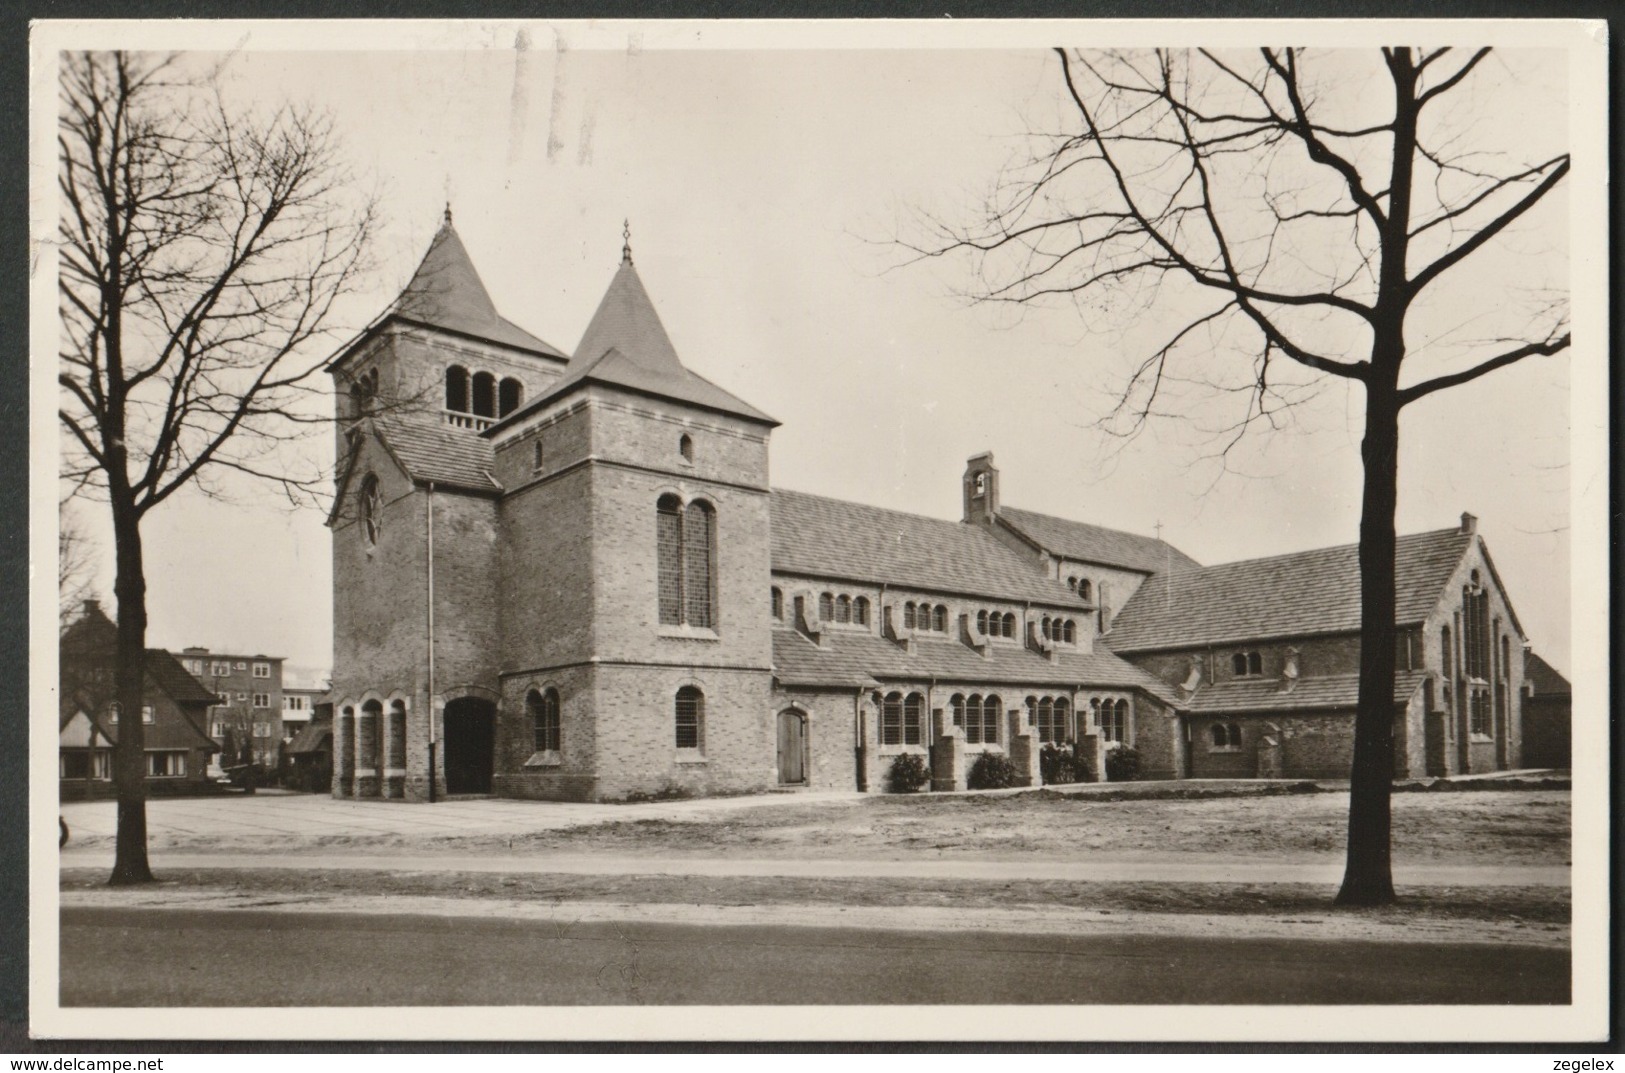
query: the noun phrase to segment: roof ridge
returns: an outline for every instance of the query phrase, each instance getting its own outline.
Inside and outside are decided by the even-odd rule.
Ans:
[[[1177,567],[1173,570],[1157,576],[1168,576],[1201,571],[1215,571],[1228,567],[1248,565],[1315,554],[1358,549],[1359,541],[1303,549],[1295,551],[1188,567]],[[1468,538],[1474,534],[1462,533],[1457,526],[1396,535],[1396,540],[1418,539],[1423,537],[1453,534]]]
[[[1138,533],[1134,531],[1082,520],[1025,508],[1000,505],[997,513],[1005,513],[1013,511],[1071,525],[1081,525],[1159,543],[1168,543],[1156,535]]]
[[[781,493],[822,500],[847,506],[853,506],[882,513],[931,522],[947,526],[962,527],[969,530],[981,532],[980,527],[962,521],[870,504],[855,500],[779,487],[774,487],[769,490],[776,494]]]

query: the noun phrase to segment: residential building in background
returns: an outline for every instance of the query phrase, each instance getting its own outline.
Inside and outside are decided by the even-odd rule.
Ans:
[[[59,774],[61,795],[66,798],[110,795],[112,791],[112,752],[123,717],[114,693],[117,629],[95,600],[86,600],[79,616],[67,627],[59,640]],[[205,783],[211,757],[220,747],[204,732],[214,693],[187,671],[169,652],[159,649],[146,650],[146,677],[141,711],[148,791],[157,794],[193,792]]]
[[[254,762],[270,767],[277,766],[285,736],[283,728],[284,699],[282,657],[218,652],[194,645],[178,653],[184,669],[206,685],[218,697],[208,714],[208,735],[223,751],[223,763],[229,766],[239,762],[245,739],[250,745]]]

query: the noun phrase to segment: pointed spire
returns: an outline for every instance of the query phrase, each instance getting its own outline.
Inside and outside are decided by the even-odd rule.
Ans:
[[[674,375],[685,371],[631,260],[629,244],[623,251],[623,261],[591,321],[573,358],[574,363],[592,362],[612,349],[642,368]]]
[[[622,261],[622,265],[630,265],[633,263],[630,242],[630,228],[629,217],[623,221],[623,238]]]

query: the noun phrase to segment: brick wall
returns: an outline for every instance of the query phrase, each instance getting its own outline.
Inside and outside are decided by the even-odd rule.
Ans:
[[[772,710],[776,714],[792,707],[805,714],[807,723],[807,786],[815,790],[856,790],[858,772],[856,699],[853,690],[798,690],[775,690],[772,695]]]

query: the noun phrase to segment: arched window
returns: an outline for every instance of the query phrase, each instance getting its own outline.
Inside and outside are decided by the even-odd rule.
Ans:
[[[990,695],[982,699],[982,717],[981,740],[983,744],[997,744],[999,740],[999,724],[1002,711],[1002,704],[1000,698],[996,695]]]
[[[1098,732],[1103,742],[1112,743],[1126,743],[1127,729],[1128,704],[1125,699],[1103,699],[1093,698],[1091,702],[1091,707]]]
[[[1056,699],[1054,703],[1056,738],[1057,742],[1071,740],[1071,735],[1069,726],[1070,716],[1070,703],[1064,696]]]
[[[781,589],[777,587],[771,587],[771,614],[774,620],[782,620],[783,616],[783,594]]]
[[[688,625],[710,629],[714,627],[713,575],[714,509],[706,501],[694,501],[684,511],[683,541],[684,549],[684,620]]]
[[[704,696],[702,692],[695,686],[684,686],[677,691],[675,701],[675,742],[677,749],[703,749]]]
[[[835,621],[844,624],[849,624],[852,620],[852,602],[850,597],[844,594],[836,600],[835,609]]]
[[[1053,699],[1047,696],[1038,700],[1036,706],[1035,721],[1040,742],[1046,743],[1058,740],[1058,736],[1055,732]]]
[[[1500,674],[1503,679],[1510,679],[1510,647],[1508,634],[1501,637],[1501,653]]]
[[[1075,643],[1076,637],[1076,626],[1075,621],[1071,619],[1066,619],[1063,624],[1063,640],[1067,643]]]
[[[903,711],[904,745],[918,745],[923,743],[924,711],[924,697],[915,691],[904,698]]]
[[[677,625],[682,623],[683,588],[682,583],[683,551],[682,504],[676,495],[665,495],[657,502],[657,540],[659,619],[662,624]]]
[[[977,616],[977,626],[978,632],[985,635],[989,633],[989,613],[985,610],[980,610]]]
[[[544,468],[545,458],[545,451],[542,438],[539,433],[533,441],[533,466],[534,470],[539,471]]]
[[[1091,583],[1087,578],[1079,580],[1077,590],[1081,599],[1087,601],[1092,598]]]
[[[1008,612],[1003,615],[1001,633],[1004,638],[1014,638],[1016,634],[1016,619],[1013,613]]]
[[[686,461],[692,462],[694,451],[692,438],[687,433],[680,435],[679,444],[679,451],[682,458]]]
[[[1255,676],[1262,674],[1261,655],[1256,651],[1248,652],[1248,673]]]
[[[379,482],[374,474],[368,473],[363,480],[359,493],[360,509],[364,535],[369,544],[377,544],[381,533],[381,520],[382,506]]]
[[[659,619],[662,624],[715,628],[713,572],[715,532],[715,509],[702,500],[685,505],[676,495],[667,494],[657,502],[657,556]]]
[[[870,602],[867,597],[859,596],[854,603],[854,623],[865,626],[870,625]]]
[[[501,380],[498,390],[498,417],[505,417],[517,409],[522,404],[523,386],[517,378],[506,377]]]
[[[1214,722],[1209,729],[1213,747],[1218,748],[1225,748],[1228,744],[1228,736],[1226,726],[1222,723]]]
[[[1232,656],[1232,668],[1234,676],[1245,676],[1247,673],[1247,663],[1246,654],[1237,652]]]
[[[1448,682],[1452,675],[1452,656],[1453,658],[1451,631],[1447,625],[1441,628],[1441,670],[1444,677]]]
[[[834,621],[834,599],[831,593],[825,592],[820,595],[818,606],[820,619],[825,622]]]
[[[496,417],[496,387],[494,375],[486,372],[474,373],[472,380],[472,411],[475,416],[489,418]]]
[[[469,373],[467,369],[454,365],[446,371],[446,397],[445,406],[447,410],[460,413],[469,413]]]
[[[881,745],[901,745],[903,740],[902,717],[902,694],[894,692],[886,695],[881,704]]]
[[[1040,631],[1043,638],[1047,640],[1052,639],[1051,632],[1051,621],[1048,616],[1044,616],[1041,620],[1040,627]]]
[[[903,627],[906,629],[913,629],[916,625],[916,605],[911,601],[905,604],[903,612]]]
[[[965,724],[965,711],[966,707],[965,698],[962,694],[954,694],[950,699],[950,711],[954,726],[964,729]]]
[[[561,752],[561,729],[559,697],[555,689],[549,688],[540,693],[534,690],[530,691],[526,698],[526,706],[533,732],[533,747],[536,752]]]
[[[937,632],[947,632],[948,626],[948,610],[945,605],[937,605],[933,614],[933,629]]]
[[[1069,576],[1067,579],[1067,583],[1069,590],[1076,592],[1078,587],[1078,580],[1076,576]]]

